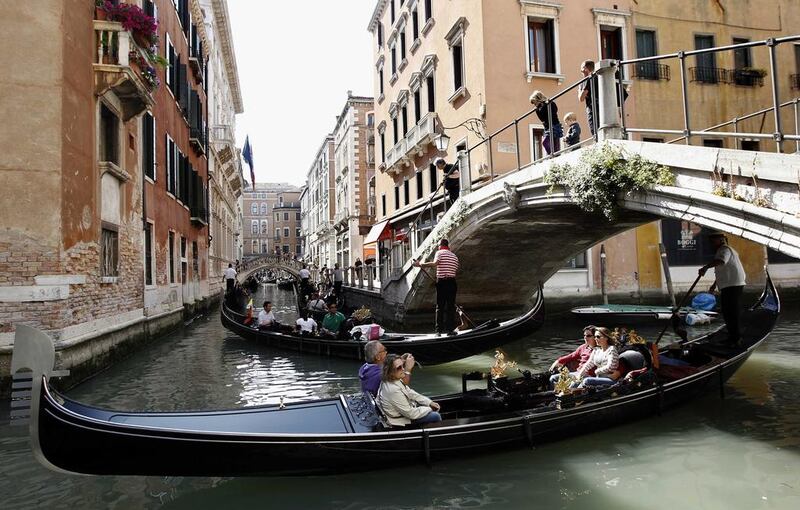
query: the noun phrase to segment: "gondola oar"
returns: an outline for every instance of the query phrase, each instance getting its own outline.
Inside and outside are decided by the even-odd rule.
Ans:
[[[669,322],[664,327],[653,344],[657,345],[671,323],[675,332],[682,340],[682,342],[686,342],[688,338],[686,330],[682,326],[678,312],[685,304],[687,299],[691,294],[693,290],[703,275],[699,274],[696,279],[683,297],[678,305],[674,308]]]
[[[457,312],[465,318],[471,323],[473,328],[475,327],[476,323],[464,312],[463,308],[456,304],[455,307]],[[429,274],[425,268],[420,267],[420,271],[429,279],[435,284],[436,282],[434,278]]]

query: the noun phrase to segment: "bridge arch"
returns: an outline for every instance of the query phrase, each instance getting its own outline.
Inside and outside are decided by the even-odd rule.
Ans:
[[[414,252],[413,258],[429,258],[440,238],[446,236],[461,260],[462,275],[459,279],[459,303],[472,309],[488,305],[499,308],[520,309],[536,288],[538,281],[546,281],[571,257],[621,232],[661,218],[684,219],[756,242],[795,257],[800,257],[800,205],[792,172],[787,170],[800,165],[796,156],[759,154],[763,159],[756,164],[747,152],[703,147],[679,147],[641,142],[609,141],[622,146],[629,153],[639,153],[657,162],[670,166],[676,176],[676,184],[618,197],[621,213],[614,222],[597,213],[588,213],[579,209],[565,190],[548,194],[549,186],[542,181],[551,164],[576,161],[584,149],[522,169],[466,195],[443,217],[432,233]],[[384,300],[396,303],[406,311],[429,309],[435,298],[435,290],[430,280],[408,262],[399,278],[384,283]],[[773,209],[714,195],[710,174],[721,166],[736,167],[743,183],[758,171],[760,188],[770,195]]]
[[[237,282],[242,283],[255,273],[265,270],[283,270],[299,280],[299,272],[303,266],[301,262],[274,255],[266,255],[253,258],[248,260],[241,265],[237,277]]]

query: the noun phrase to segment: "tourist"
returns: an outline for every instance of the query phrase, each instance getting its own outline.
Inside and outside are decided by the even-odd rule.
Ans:
[[[588,123],[591,134],[594,136],[596,132],[596,124],[597,119],[595,119],[594,112],[600,113],[597,98],[593,96],[592,88],[596,89],[597,83],[596,78],[592,76],[590,79],[583,82],[579,85],[578,91],[579,101],[585,103]],[[591,60],[585,60],[581,65],[580,70],[584,77],[591,76],[595,68],[595,63]]]
[[[727,244],[727,239],[724,233],[717,231],[712,231],[708,237],[716,251],[713,260],[701,267],[698,272],[699,276],[703,276],[709,268],[714,268],[715,280],[708,292],[714,292],[714,288],[719,288],[722,314],[726,325],[728,334],[727,343],[732,346],[740,346],[740,318],[742,293],[745,283],[745,273],[737,252]]]
[[[560,150],[560,140],[563,135],[563,129],[558,116],[558,109],[555,101],[548,101],[547,97],[540,91],[536,90],[531,95],[529,99],[535,110],[537,116],[543,124],[544,132],[542,144],[547,155]]]
[[[312,317],[318,320],[321,320],[327,312],[327,305],[324,300],[320,298],[319,292],[313,291],[311,297],[307,305],[307,310],[311,313]]]
[[[278,323],[272,311],[272,305],[270,301],[264,301],[262,312],[259,312],[257,324],[259,330],[274,330],[278,328]]]
[[[445,332],[450,335],[457,334],[454,330],[455,325],[457,284],[456,283],[456,274],[459,268],[459,259],[449,248],[449,241],[444,237],[439,244],[439,248],[432,262],[421,263],[414,259],[413,266],[423,268],[432,267],[436,268],[436,287],[437,295],[436,318],[436,333],[441,334]]]
[[[579,385],[575,383],[579,387],[584,388],[590,386],[603,386],[615,384],[615,380],[619,375],[617,369],[619,364],[618,353],[616,346],[616,341],[610,330],[604,327],[597,327],[595,330],[595,340],[597,345],[588,360],[578,372]],[[595,373],[593,377],[590,374],[592,369]]]
[[[361,384],[362,391],[368,392],[376,397],[381,381],[383,364],[387,356],[387,350],[379,340],[371,340],[365,344],[364,350],[366,362],[359,368],[359,377]],[[409,384],[411,372],[415,365],[415,359],[409,352],[400,357],[404,360],[405,372],[403,376],[403,382],[407,385]]]
[[[551,387],[555,385],[561,374],[557,372],[564,366],[570,371],[570,376],[577,377],[579,372],[588,361],[597,345],[595,339],[595,327],[590,325],[583,328],[583,343],[571,353],[560,357],[551,364],[550,369],[551,372],[556,372],[551,376],[550,381]],[[591,376],[595,375],[594,370],[590,370],[587,374]]]
[[[342,326],[345,322],[346,318],[342,313],[337,311],[337,304],[334,302],[328,305],[328,312],[323,319],[320,334],[328,338],[337,339],[342,338]]]
[[[382,370],[382,380],[378,393],[378,404],[388,422],[392,426],[420,425],[422,424],[439,422],[443,419],[439,413],[440,405],[428,398],[414,391],[403,382],[403,378],[407,376],[406,360],[399,356],[390,353],[385,359]]]
[[[568,112],[564,118],[564,123],[568,126],[565,138],[565,143],[567,147],[580,143],[581,129],[576,116],[573,112]]]
[[[460,192],[460,173],[457,165],[449,164],[442,158],[437,158],[434,163],[436,167],[444,172],[444,188],[451,203],[454,202],[458,199]]]
[[[230,262],[227,269],[224,272],[224,279],[226,283],[226,294],[231,294],[234,290],[237,273],[233,266]]]
[[[358,258],[357,258],[354,264],[355,269],[358,280],[360,281],[364,279],[362,265],[363,267],[363,262]]]
[[[333,271],[333,286],[334,292],[337,298],[341,297],[341,291],[343,283],[343,272],[340,267],[339,263],[335,263]]]
[[[311,274],[305,263],[303,265],[299,272],[301,287],[301,291],[304,296],[307,295],[307,292],[310,288],[309,282]]]
[[[300,313],[300,318],[297,319],[296,324],[296,328],[298,333],[302,336],[313,336],[318,326],[316,321],[312,318],[308,318],[308,311],[301,308]]]

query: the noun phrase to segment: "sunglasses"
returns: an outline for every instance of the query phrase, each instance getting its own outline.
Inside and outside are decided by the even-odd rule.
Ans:
[[[398,366],[395,366],[394,369],[397,370],[404,370],[404,366],[402,365]]]

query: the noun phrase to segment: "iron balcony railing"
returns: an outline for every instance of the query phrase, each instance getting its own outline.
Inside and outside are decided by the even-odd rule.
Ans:
[[[728,75],[727,70],[715,67],[692,67],[689,69],[692,82],[707,83],[709,84],[728,83]]]
[[[635,65],[634,68],[633,77],[637,79],[652,80],[663,80],[670,81],[670,67],[664,64],[660,64],[653,62],[646,62]]]
[[[732,69],[734,70],[729,70],[730,82],[736,85],[753,87],[758,86],[760,87],[764,85],[764,80],[765,72],[753,69]]]

